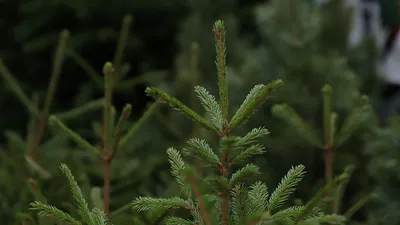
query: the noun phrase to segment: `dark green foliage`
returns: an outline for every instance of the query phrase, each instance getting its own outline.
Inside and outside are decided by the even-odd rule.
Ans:
[[[319,222],[338,223],[342,224],[345,220],[338,216],[327,217],[316,208],[318,202],[335,186],[341,183],[346,177],[345,175],[333,180],[314,198],[304,207],[280,209],[294,191],[304,175],[304,166],[300,165],[292,168],[269,197],[266,185],[260,182],[256,183],[247,189],[247,182],[255,178],[260,174],[259,167],[250,163],[235,171],[235,158],[242,154],[248,156],[260,154],[260,151],[243,151],[259,138],[269,133],[265,128],[254,129],[243,137],[231,136],[234,128],[250,117],[252,112],[261,106],[270,90],[282,85],[282,81],[273,82],[268,85],[258,85],[250,92],[244,102],[231,119],[227,117],[228,103],[227,94],[228,86],[225,61],[225,32],[223,22],[218,20],[214,26],[214,33],[216,37],[217,49],[217,57],[222,57],[216,62],[218,72],[220,104],[215,102],[215,98],[211,95],[200,94],[199,99],[213,104],[203,104],[208,114],[214,114],[214,124],[222,124],[221,129],[216,133],[219,137],[219,149],[214,151],[205,140],[193,139],[188,141],[189,148],[183,150],[186,154],[202,161],[202,164],[210,166],[211,170],[205,172],[203,176],[199,169],[184,161],[179,151],[173,148],[167,150],[172,172],[184,197],[162,198],[140,197],[133,201],[133,208],[139,211],[166,211],[171,209],[182,208],[190,211],[192,217],[189,221],[178,217],[166,217],[165,224],[204,224],[208,225],[215,224],[251,224],[276,223],[281,220],[295,224],[307,224],[312,220]],[[153,88],[148,88],[146,93],[176,108],[200,124],[206,123],[203,118],[169,95]]]
[[[158,224],[168,216],[170,224],[191,224],[187,210],[166,211],[159,209],[139,213],[132,210],[131,200],[140,195],[150,199],[192,195],[195,189],[184,179],[182,184],[171,178],[165,150],[170,145],[180,151],[168,151],[170,158],[179,156],[189,170],[182,175],[194,175],[204,203],[210,210],[220,198],[213,190],[236,184],[231,190],[232,222],[250,214],[240,206],[247,205],[250,212],[260,212],[267,207],[272,192],[267,194],[267,187],[276,187],[291,165],[304,164],[308,171],[295,193],[287,198],[273,216],[278,224],[287,224],[299,217],[307,205],[300,200],[314,195],[324,184],[324,143],[334,139],[342,143],[336,152],[332,170],[334,175],[344,171],[352,177],[341,182],[337,189],[340,201],[335,203],[335,209],[344,214],[350,224],[368,224],[398,224],[396,178],[396,120],[391,120],[388,127],[378,128],[372,114],[367,123],[355,124],[364,110],[354,106],[363,102],[360,93],[367,94],[374,109],[380,105],[380,81],[375,73],[378,55],[371,40],[364,40],[358,48],[347,49],[350,10],[343,10],[342,0],[331,1],[321,7],[310,5],[311,1],[258,1],[224,0],[152,1],[75,2],[34,0],[0,3],[0,10],[5,19],[0,22],[2,32],[0,76],[0,88],[1,128],[6,128],[0,144],[0,221],[5,224],[58,224],[55,219],[36,215],[36,211],[29,211],[29,202],[40,201],[64,211],[77,220],[82,219],[71,202],[70,190],[58,169],[63,162],[73,171],[90,208],[104,209],[102,152],[103,120],[108,120],[110,151],[119,142],[118,154],[111,166],[110,214],[112,224]],[[112,103],[109,120],[101,114],[107,96],[101,96],[106,88],[101,71],[104,61],[112,59],[116,79],[112,86]],[[70,29],[60,77],[50,78],[50,61],[56,58],[56,41],[63,27]],[[186,105],[185,112],[195,123],[162,104],[144,104],[148,100],[143,93],[144,85],[154,85],[147,93],[154,95],[176,96],[175,104]],[[34,149],[39,121],[37,115],[45,111],[46,102],[50,102],[51,123],[45,129],[38,158],[26,157],[25,153]],[[221,50],[214,42],[217,35],[210,33],[212,22],[222,18],[227,28],[225,41],[229,48],[216,58],[215,51]],[[229,159],[233,166],[227,179],[215,175],[214,166],[233,143],[235,147]],[[332,85],[331,108],[325,108],[325,94],[321,99],[321,87],[326,84]],[[317,224],[326,220],[342,222],[343,217],[326,215],[298,223]],[[286,83],[266,98],[267,85],[253,86],[260,83],[273,85],[278,78]],[[222,139],[217,136],[230,121],[234,122],[234,134]],[[326,210],[332,199],[328,196],[318,200],[320,210],[312,211],[311,216]],[[283,103],[281,112],[288,124],[272,115],[270,106]],[[174,178],[180,175],[183,164],[170,161]],[[55,94],[47,96],[55,90],[47,87],[47,80],[59,80]],[[219,85],[229,83],[229,90],[217,94]],[[250,90],[249,100],[255,97],[266,104],[256,106],[258,101],[244,101]],[[216,78],[215,61],[219,72],[228,76]],[[378,194],[372,205],[373,191]],[[330,121],[332,132],[325,129]],[[16,76],[5,73],[5,67]],[[228,60],[229,66],[221,67]],[[131,119],[126,119],[131,110]]]
[[[371,207],[368,213],[368,218],[371,222],[371,224],[396,224],[400,222],[400,218],[398,213],[399,209],[400,200],[397,194],[399,178],[398,172],[399,168],[398,161],[399,157],[400,123],[400,117],[397,115],[392,115],[387,121],[388,127],[376,128],[366,137],[366,145],[364,150],[365,154],[372,156],[368,166],[368,173],[372,176],[374,181],[378,184],[374,189],[376,196],[373,207]]]
[[[253,32],[251,37],[239,36],[236,17],[232,13],[220,10],[221,18],[225,18],[228,26],[234,28],[227,30],[227,42],[236,47],[227,49],[227,54],[232,63],[227,67],[230,93],[229,113],[238,109],[243,101],[239,93],[247,93],[255,83],[268,83],[277,79],[283,80],[286,84],[277,90],[264,106],[260,108],[253,118],[238,129],[247,130],[259,125],[260,121],[265,121],[271,134],[259,142],[268,146],[267,157],[260,156],[256,158],[262,171],[271,171],[261,178],[270,185],[276,183],[284,172],[278,168],[287,168],[294,164],[300,163],[313,168],[313,173],[306,178],[308,184],[300,187],[299,195],[304,197],[312,194],[325,181],[321,179],[324,175],[324,154],[322,150],[326,139],[325,135],[333,137],[323,130],[327,118],[337,125],[331,126],[337,135],[333,138],[340,144],[340,150],[336,151],[332,170],[333,174],[337,174],[349,165],[356,165],[355,173],[346,189],[346,195],[341,203],[344,209],[348,209],[365,194],[370,192],[370,186],[365,185],[370,181],[365,168],[366,157],[362,156],[362,148],[366,143],[362,137],[370,131],[366,128],[377,126],[375,117],[370,114],[369,104],[360,108],[356,106],[364,101],[361,93],[366,94],[371,99],[372,109],[379,105],[379,95],[380,81],[376,73],[377,52],[367,39],[358,48],[348,49],[347,39],[350,27],[351,10],[343,10],[343,1],[332,1],[322,6],[311,5],[309,1],[296,1],[295,7],[291,7],[293,2],[289,0],[263,2],[253,8],[252,17],[256,24],[257,36]],[[211,80],[214,73],[207,64],[207,59],[213,58],[211,39],[203,29],[199,29],[199,23],[192,19],[188,19],[179,39],[184,49],[177,65],[178,70],[182,76],[191,74],[185,70],[190,63],[191,55],[188,40],[198,41],[202,60],[197,67],[200,81],[211,92],[216,89]],[[283,123],[272,114],[269,104],[284,102],[282,115],[289,111],[288,107],[297,112],[300,117],[295,117],[293,113],[288,113],[286,118],[297,124],[294,130],[292,125]],[[324,116],[324,102],[321,96],[321,88],[326,84],[332,85],[331,110],[337,112],[330,118]],[[181,86],[174,96],[187,104],[197,107],[189,98],[187,86]],[[197,18],[212,18],[212,13],[198,10]],[[179,124],[187,124],[175,114],[169,118]],[[353,118],[368,120],[369,124],[356,122]],[[211,137],[209,142],[212,146],[217,144]],[[202,137],[209,138],[206,133],[201,133]],[[366,206],[359,211],[365,212]],[[359,187],[366,187],[361,192]],[[199,4],[196,0],[192,4]],[[313,145],[308,145],[311,140]],[[358,191],[363,194],[357,195]]]
[[[39,211],[39,216],[52,217],[56,218],[60,221],[65,222],[76,225],[86,224],[89,225],[107,225],[108,223],[107,215],[101,210],[97,208],[90,210],[80,188],[75,180],[75,179],[68,167],[64,164],[62,164],[61,169],[68,179],[69,185],[71,186],[71,190],[76,208],[80,217],[81,217],[80,222],[67,213],[60,210],[55,207],[48,205],[38,201],[31,203],[31,209]]]

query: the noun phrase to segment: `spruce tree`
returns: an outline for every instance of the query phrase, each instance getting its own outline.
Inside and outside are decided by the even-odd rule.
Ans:
[[[266,184],[257,181],[248,187],[247,182],[260,174],[259,167],[251,163],[246,163],[249,157],[264,154],[264,147],[257,143],[257,139],[264,137],[270,132],[264,127],[254,128],[244,136],[232,136],[233,131],[248,120],[257,109],[263,105],[270,92],[283,85],[282,80],[277,80],[266,85],[255,85],[235,113],[229,113],[228,82],[226,67],[225,27],[222,21],[217,21],[214,25],[214,32],[216,44],[216,65],[218,73],[219,101],[203,87],[196,85],[195,90],[207,114],[207,120],[179,101],[157,88],[151,87],[146,89],[147,94],[171,106],[196,122],[204,128],[214,133],[219,139],[218,150],[214,150],[204,139],[192,138],[187,142],[187,147],[179,151],[171,147],[167,151],[171,167],[171,171],[179,186],[183,196],[167,198],[140,197],[133,201],[133,208],[140,211],[150,211],[156,214],[162,214],[170,209],[181,208],[188,210],[192,218],[169,217],[165,220],[165,224],[262,224],[269,222],[283,221],[287,224],[291,224],[317,222],[340,223],[344,222],[343,217],[336,215],[325,215],[316,208],[317,202],[335,186],[345,179],[345,175],[339,176],[331,182],[305,206],[295,206],[284,209],[280,209],[288,198],[295,190],[305,173],[303,165],[293,166],[270,196]],[[183,160],[183,155],[201,160],[204,172]]]

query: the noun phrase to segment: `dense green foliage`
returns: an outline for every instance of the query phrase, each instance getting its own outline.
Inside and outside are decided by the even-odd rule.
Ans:
[[[367,117],[353,117],[363,94],[367,95],[374,111],[380,106],[381,83],[375,72],[379,56],[368,38],[356,48],[347,49],[347,41],[351,11],[342,9],[342,1],[333,1],[321,6],[312,5],[310,1],[275,0],[265,1],[218,0],[164,1],[127,1],[99,2],[34,0],[0,4],[0,10],[6,19],[0,23],[4,41],[0,42],[0,130],[4,131],[0,138],[0,220],[6,224],[52,224],[52,220],[29,210],[29,203],[35,201],[54,206],[80,221],[89,212],[79,212],[71,203],[71,193],[65,179],[59,171],[60,164],[68,165],[75,177],[94,217],[102,219],[100,210],[104,210],[104,193],[105,155],[98,155],[94,149],[104,149],[104,123],[108,120],[109,146],[122,142],[110,166],[110,212],[112,224],[158,224],[166,215],[159,217],[150,212],[131,211],[131,201],[140,196],[152,198],[168,198],[182,195],[171,171],[166,149],[171,146],[177,149],[186,149],[203,139],[217,150],[221,140],[212,133],[225,125],[216,111],[217,105],[206,101],[210,93],[218,93],[215,65],[215,41],[211,31],[212,24],[217,20],[223,20],[226,28],[226,51],[229,92],[218,96],[217,100],[229,98],[229,104],[219,103],[229,113],[222,118],[233,118],[239,124],[244,119],[233,114],[242,106],[244,96],[257,84],[267,84],[279,78],[286,84],[276,90],[248,121],[234,130],[240,136],[261,125],[267,127],[270,134],[258,140],[260,145],[266,146],[265,153],[252,158],[252,163],[259,166],[260,182],[244,189],[250,192],[257,186],[275,187],[292,166],[302,164],[308,171],[294,193],[284,202],[284,207],[305,205],[303,201],[312,198],[326,183],[325,176],[326,168],[324,148],[310,140],[309,130],[324,144],[327,132],[326,99],[320,89],[328,83],[332,89],[330,110],[335,112],[336,131],[340,136],[350,126],[351,133],[343,144],[334,151],[332,170],[333,177],[345,171],[353,176],[340,189],[341,200],[337,212],[351,219],[346,223],[357,224],[397,224],[400,199],[396,191],[398,120],[392,118],[384,128],[379,126],[373,112],[368,111]],[[143,94],[147,85],[155,86],[147,92],[159,96],[173,96],[193,112],[192,116],[201,120],[194,123],[163,104],[154,104]],[[112,61],[115,76],[109,88],[101,72],[104,61]],[[189,157],[184,163],[200,167],[201,163]],[[178,210],[170,215],[187,218],[185,211]],[[287,111],[272,110],[276,104],[284,104]],[[108,101],[110,106],[107,113],[103,110]],[[206,185],[201,184],[202,191],[209,191]],[[70,171],[63,165],[63,172]],[[302,128],[299,124],[306,124],[306,129]],[[104,95],[111,86],[112,91]],[[210,201],[216,196],[208,196]]]

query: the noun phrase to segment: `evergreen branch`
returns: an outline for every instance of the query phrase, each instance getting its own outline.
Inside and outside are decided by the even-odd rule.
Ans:
[[[198,222],[194,221],[187,220],[182,218],[176,217],[169,217],[165,220],[165,224],[168,225],[191,225],[198,224]]]
[[[88,207],[88,205],[84,197],[83,196],[82,192],[70,170],[65,164],[61,164],[60,168],[67,178],[71,187],[71,191],[74,199],[75,204],[78,210],[79,215],[81,216],[84,223],[89,224],[94,224],[93,221],[93,217]]]
[[[259,167],[253,164],[247,164],[246,166],[238,170],[233,174],[232,175],[229,182],[230,187],[234,187],[237,183],[242,181],[259,175],[260,174]]]
[[[219,143],[219,154],[221,158],[224,162],[228,162],[225,160],[229,159],[226,157],[230,157],[230,151],[234,150],[237,151],[242,149],[238,148],[240,147],[234,146],[240,139],[240,137],[234,136],[224,136],[220,138]]]
[[[6,66],[0,58],[0,76],[1,74],[6,83],[7,82],[11,89],[19,100],[26,108],[29,112],[35,116],[39,117],[39,110],[27,96],[22,89],[18,82],[12,74],[11,74]]]
[[[239,183],[239,184],[234,187],[231,191],[231,197],[232,195],[231,204],[231,208],[233,220],[234,224],[239,224],[246,216],[246,207],[248,203],[247,195],[247,188],[243,185]]]
[[[263,183],[259,181],[258,181],[250,187],[250,189],[248,193],[248,197],[249,201],[247,215],[250,215],[256,212],[262,213],[261,212],[266,212],[268,205],[268,199],[269,195],[267,186]]]
[[[62,63],[64,58],[67,41],[70,35],[68,30],[65,30],[60,33],[59,43],[56,51],[54,60],[53,64],[52,73],[45,101],[44,107],[42,112],[44,117],[47,118],[49,113],[52,101],[57,87],[58,81],[60,76]]]
[[[85,140],[78,134],[73,131],[69,128],[56,117],[53,114],[49,119],[51,125],[55,125],[69,137],[77,144],[84,148],[93,152],[97,154],[101,154],[100,153],[99,149],[98,149]]]
[[[114,141],[113,150],[109,160],[112,160],[115,156],[119,148],[121,135],[125,124],[131,113],[132,107],[132,105],[131,104],[127,104],[124,108],[121,114],[115,129],[114,134]]]
[[[185,164],[180,154],[176,149],[172,148],[168,148],[167,151],[168,156],[170,165],[171,165],[171,172],[180,187],[186,198],[190,198],[191,197],[191,193],[189,189],[187,184],[184,181],[183,171],[185,170]]]
[[[215,99],[215,97],[208,92],[205,88],[200,86],[196,86],[195,89],[196,94],[197,93],[198,97],[200,100],[202,105],[205,109],[211,120],[217,129],[221,132],[223,128],[223,122],[224,124],[221,108],[220,106]]]
[[[277,88],[281,87],[283,85],[283,81],[281,80],[277,80],[273,82],[272,82],[267,85],[261,85],[263,84],[257,85],[255,86],[246,97],[246,98],[233,117],[230,122],[230,128],[233,128],[238,126],[245,121],[263,104],[270,93],[272,91]]]
[[[70,110],[64,112],[52,114],[54,115],[61,120],[64,121],[79,117],[80,116],[84,114],[93,110],[95,110],[104,106],[104,98],[101,98],[101,99],[90,101],[85,104],[74,108]]]
[[[196,203],[191,199],[189,199],[190,204],[189,209],[191,214],[195,222],[197,223],[193,224],[194,225],[204,225],[204,222],[202,218],[199,210],[198,203]]]
[[[336,187],[344,181],[348,179],[348,175],[345,173],[333,179],[324,186],[312,199],[308,202],[300,215],[295,219],[294,224],[296,224],[305,217],[310,214],[310,213],[323,198],[329,195],[330,195],[332,189],[336,188]]]
[[[102,210],[98,208],[94,208],[91,212],[91,214],[95,223],[93,224],[100,225],[107,225],[108,223],[108,219],[106,213]]]
[[[104,150],[109,151],[110,151],[111,145],[110,141],[112,130],[111,124],[111,120],[112,94],[112,90],[113,74],[114,70],[113,66],[111,62],[106,62],[104,65],[103,69],[103,73],[105,77],[104,88],[105,89],[104,96],[105,102],[103,116],[104,116],[103,123],[103,130]]]
[[[366,121],[367,121],[371,114],[371,106],[367,103],[368,101],[368,97],[366,96],[362,96],[360,104],[355,108],[353,110],[347,118],[343,124],[335,141],[335,146],[338,147],[344,143],[353,133],[356,129],[357,129]]]
[[[296,218],[302,213],[305,208],[305,206],[294,206],[287,208],[278,212],[273,215],[272,214],[272,219],[277,220],[285,218],[288,218],[292,220]],[[320,211],[320,208],[314,208],[306,218],[307,219],[311,219],[317,217],[319,217],[323,215]]]
[[[131,139],[137,132],[148,120],[155,112],[156,114],[159,107],[159,103],[157,102],[155,102],[150,105],[150,107],[144,113],[140,118],[128,131],[121,139],[120,146],[121,147],[125,146],[125,145],[129,139]]]
[[[125,15],[123,19],[121,28],[120,33],[119,39],[117,45],[115,55],[114,53],[113,65],[120,71],[123,60],[124,51],[126,47],[129,36],[130,31],[130,27],[132,23],[133,19],[131,15],[127,14],[128,15]]]
[[[260,128],[254,128],[248,133],[243,137],[237,141],[235,145],[238,147],[244,147],[242,146],[253,144],[257,142],[257,139],[267,135],[270,133],[267,129],[263,127],[258,127]]]
[[[31,208],[30,209],[32,210],[39,211],[39,215],[41,216],[52,217],[56,218],[64,222],[75,225],[82,225],[81,223],[72,217],[67,213],[61,210],[60,210],[53,206],[48,205],[38,201],[34,201],[36,202],[30,203]]]
[[[98,86],[103,86],[103,79],[101,75],[89,64],[87,60],[86,60],[74,51],[71,49],[67,49],[66,52],[66,54],[74,60],[88,75]]]
[[[138,210],[140,213],[141,211],[156,210],[167,211],[171,209],[180,208],[184,208],[188,207],[188,202],[185,200],[178,197],[174,197],[165,199],[158,198],[144,197],[138,197],[137,199],[132,202],[132,205],[133,209]]]
[[[196,138],[191,138],[187,143],[190,147],[184,150],[189,154],[192,153],[196,155],[201,158],[215,167],[220,161],[219,157],[216,155],[208,143],[204,140],[203,140]]]
[[[311,129],[313,128],[304,122],[303,120],[297,113],[293,108],[286,104],[281,104],[279,105],[274,105],[272,109],[272,113],[276,116],[281,118],[282,119],[290,125],[294,127],[300,135],[301,135],[308,141],[313,145],[317,147],[322,149],[323,148],[323,144],[316,134],[315,130]]]
[[[224,22],[219,20],[214,23],[213,29],[216,45],[215,43],[216,53],[216,59],[215,63],[217,68],[218,74],[218,79],[219,93],[222,111],[222,115],[225,123],[227,123],[228,119],[228,83],[226,67],[226,43],[225,45],[226,32]]]
[[[147,95],[151,96],[156,99],[160,99],[171,106],[173,108],[184,113],[186,116],[192,119],[200,124],[207,129],[215,132],[218,133],[218,131],[215,127],[210,124],[203,118],[200,115],[193,111],[178,100],[172,97],[160,90],[156,88],[152,87],[151,89],[149,86],[146,90]]]
[[[245,225],[250,225],[267,224],[271,224],[271,217],[268,212],[257,212],[252,214],[246,218],[244,223],[242,224]]]
[[[338,186],[335,194],[333,211],[334,213],[338,213],[340,208],[342,198],[343,198],[346,188],[350,179],[355,169],[355,167],[354,165],[350,165],[345,167],[344,173],[347,174],[348,178],[348,179],[344,181]]]
[[[297,217],[297,216],[301,214],[302,210],[304,210],[305,207],[303,206],[294,206],[287,208],[276,213],[272,215],[272,219],[276,220],[281,219],[288,218],[293,219]]]
[[[356,212],[368,202],[372,199],[377,198],[377,195],[374,193],[372,193],[363,197],[358,201],[349,209],[344,213],[344,217],[348,219],[350,219],[354,214]]]
[[[254,155],[260,155],[266,152],[264,151],[265,147],[264,146],[260,144],[256,144],[249,147],[244,151],[240,153],[240,154],[233,158],[231,163],[234,164],[245,161],[248,158]]]
[[[293,193],[295,190],[297,185],[302,179],[305,173],[304,169],[306,168],[302,165],[297,165],[299,166],[293,167],[291,168],[286,175],[282,179],[279,185],[278,186],[271,195],[271,196],[268,203],[268,211],[271,213],[273,210],[278,208],[282,206],[284,202],[288,199],[289,195]]]

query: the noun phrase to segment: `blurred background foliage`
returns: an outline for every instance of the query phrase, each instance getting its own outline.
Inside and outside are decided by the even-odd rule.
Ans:
[[[285,86],[271,97],[266,105],[242,128],[244,132],[254,127],[265,126],[272,132],[264,141],[268,153],[256,159],[256,163],[261,166],[263,175],[261,179],[273,187],[292,165],[304,164],[309,172],[293,200],[309,199],[324,182],[323,151],[311,146],[293,129],[271,113],[271,106],[278,103],[289,103],[322,137],[322,101],[321,88],[325,83],[333,86],[333,108],[339,115],[339,125],[344,121],[361,94],[367,94],[376,112],[384,100],[381,95],[385,83],[378,77],[376,67],[380,59],[380,51],[368,35],[356,48],[347,48],[353,10],[343,6],[343,1],[335,0],[319,6],[309,0],[298,1],[290,0],[169,0],[126,1],[28,0],[13,1],[0,0],[0,57],[28,96],[44,99],[51,74],[52,64],[59,34],[64,28],[70,31],[67,50],[51,113],[59,113],[103,97],[101,69],[105,61],[115,60],[121,29],[129,27],[122,61],[116,68],[124,77],[116,87],[113,100],[115,108],[119,113],[127,102],[133,105],[133,111],[127,127],[140,121],[140,128],[120,151],[112,166],[111,207],[114,224],[158,224],[153,216],[134,213],[125,205],[139,195],[164,197],[178,192],[171,177],[165,151],[170,145],[179,148],[192,135],[208,138],[208,132],[192,126],[191,122],[166,107],[149,108],[150,100],[144,93],[146,85],[156,85],[198,111],[202,109],[194,95],[193,86],[198,83],[217,95],[214,38],[211,31],[213,21],[223,19],[227,29],[227,56],[232,110],[238,108],[249,90],[256,84],[269,82],[278,78],[284,80]],[[34,163],[24,155],[32,141],[27,128],[31,117],[15,97],[7,82],[0,80],[1,135],[0,140],[0,220],[5,224],[35,224],[28,221],[38,219],[28,210],[29,203],[41,195],[50,203],[66,210],[71,209],[68,186],[58,167],[62,161],[68,165],[81,185],[90,204],[101,207],[103,172],[99,160],[77,147],[61,133],[49,126],[40,145],[40,155]],[[339,174],[350,164],[356,168],[347,188],[340,212],[344,212],[365,195],[375,191],[379,197],[361,208],[352,219],[353,224],[398,224],[400,196],[395,190],[398,182],[399,120],[395,115],[385,126],[380,126],[380,118],[372,114],[371,120],[356,131],[349,141],[335,152],[334,173]],[[94,144],[100,141],[102,110],[98,107],[82,115],[62,120],[72,129]]]

